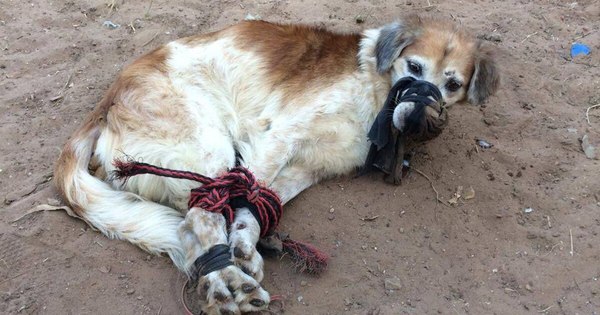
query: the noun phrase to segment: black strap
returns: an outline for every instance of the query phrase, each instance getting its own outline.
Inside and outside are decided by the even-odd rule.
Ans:
[[[202,276],[204,276],[214,271],[220,270],[227,267],[232,265],[230,247],[225,244],[219,244],[212,247],[205,253],[197,258],[194,263],[195,272],[193,274],[193,280],[196,280]]]

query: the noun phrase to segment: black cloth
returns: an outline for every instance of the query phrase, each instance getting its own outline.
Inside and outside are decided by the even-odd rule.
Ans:
[[[426,115],[425,110],[427,106],[431,106],[435,109],[434,104],[442,104],[442,94],[436,86],[429,82],[415,79],[411,77],[406,77],[397,81],[391,89],[385,102],[368,133],[368,137],[372,144],[364,166],[359,175],[365,174],[374,168],[379,169],[387,174],[392,174],[397,167],[402,167],[397,165],[398,160],[403,158],[404,152],[404,142],[413,135],[423,132],[427,127]],[[393,124],[392,118],[395,107],[401,102],[412,102],[416,105],[414,109],[406,118],[404,130],[397,130]],[[439,106],[440,115],[443,108]]]

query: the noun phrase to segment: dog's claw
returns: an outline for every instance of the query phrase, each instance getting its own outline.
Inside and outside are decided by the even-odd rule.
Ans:
[[[265,305],[265,302],[262,300],[258,299],[254,299],[250,301],[250,305],[251,304],[257,307],[261,307]]]

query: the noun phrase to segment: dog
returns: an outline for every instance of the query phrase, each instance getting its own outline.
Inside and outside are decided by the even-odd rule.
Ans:
[[[367,135],[393,83],[405,77],[427,81],[437,86],[447,105],[463,101],[480,105],[498,89],[499,77],[492,50],[451,22],[427,17],[410,16],[378,28],[365,30],[361,33],[341,34],[310,26],[277,24],[261,21],[245,21],[216,32],[175,40],[143,56],[124,69],[89,116],[66,143],[55,168],[56,185],[63,198],[83,220],[109,237],[126,240],[151,253],[168,255],[179,270],[189,274],[195,260],[217,244],[228,244],[233,265],[211,272],[197,280],[197,291],[204,312],[211,314],[234,314],[264,310],[270,302],[270,295],[259,285],[263,278],[263,259],[256,250],[260,226],[249,209],[244,207],[235,210],[235,219],[228,228],[222,215],[187,206],[190,190],[199,184],[189,181],[142,175],[124,182],[111,177],[114,160],[128,156],[162,167],[196,172],[211,177],[219,176],[239,163],[253,172],[259,180],[278,194],[284,204],[310,186],[324,179],[352,172],[365,161],[369,148]],[[392,113],[393,125],[401,131],[415,104],[399,103]]]

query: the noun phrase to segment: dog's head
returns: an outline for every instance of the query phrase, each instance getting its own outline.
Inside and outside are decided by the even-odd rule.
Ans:
[[[398,22],[386,25],[380,30],[375,49],[376,64],[377,70],[380,75],[391,74],[392,84],[403,77],[410,77],[431,82],[439,88],[447,105],[467,99],[471,104],[481,104],[498,89],[499,81],[499,75],[493,58],[491,49],[486,47],[479,41],[449,21],[412,16]]]

